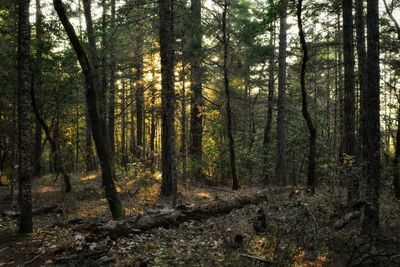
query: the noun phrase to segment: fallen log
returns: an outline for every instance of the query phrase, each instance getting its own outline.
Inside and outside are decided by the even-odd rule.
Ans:
[[[221,200],[210,203],[204,203],[193,206],[181,206],[174,209],[170,208],[165,208],[154,212],[149,212],[140,216],[137,214],[131,217],[117,221],[111,221],[105,224],[85,222],[74,229],[78,231],[84,230],[101,236],[105,236],[109,235],[112,238],[117,238],[124,235],[140,232],[160,227],[164,227],[167,228],[177,226],[186,221],[204,219],[228,213],[236,209],[243,208],[244,206],[254,204],[254,205],[266,202],[271,194],[282,193],[290,191],[294,189],[293,187],[284,187],[280,188],[274,188],[260,191],[250,195],[243,195],[227,200]]]

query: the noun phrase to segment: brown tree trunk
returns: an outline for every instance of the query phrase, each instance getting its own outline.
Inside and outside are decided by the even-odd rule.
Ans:
[[[306,68],[307,64],[308,56],[308,50],[303,29],[302,22],[302,0],[298,0],[297,11],[297,15],[299,34],[301,45],[303,51],[303,55],[301,69],[300,79],[302,100],[302,113],[307,125],[309,133],[309,150],[308,161],[307,184],[308,188],[314,193],[315,184],[316,152],[316,129],[312,121],[308,108],[307,95],[305,81]]]
[[[275,178],[278,183],[282,185],[286,185],[288,181],[287,172],[287,163],[286,140],[286,57],[287,39],[286,41],[287,24],[286,20],[287,18],[287,14],[288,0],[282,0],[279,12],[280,16],[279,50],[279,75],[278,98],[277,126],[277,145],[276,149],[277,153],[276,171]]]
[[[63,162],[60,146],[60,138],[59,134],[58,117],[56,120],[56,134],[54,134],[54,139],[51,135],[51,131],[50,129],[41,115],[36,103],[35,94],[35,89],[33,85],[31,88],[31,98],[33,110],[36,117],[44,131],[48,140],[50,144],[54,159],[56,168],[61,174],[64,180],[65,186],[65,192],[68,193],[72,191],[71,179],[68,173],[65,168],[64,161]]]
[[[365,124],[365,138],[362,142],[362,159],[364,163],[364,174],[366,178],[367,185],[366,200],[367,204],[364,210],[364,221],[363,225],[366,232],[370,234],[376,233],[379,229],[379,207],[380,185],[380,97],[380,88],[379,83],[380,79],[379,58],[379,0],[368,0],[367,3],[367,62],[368,70],[367,85],[365,95],[365,104],[361,106],[368,109],[361,110],[361,114],[364,118]]]
[[[31,37],[29,19],[29,0],[18,0],[18,49],[17,56],[18,98],[18,170],[19,192],[19,207],[21,215],[19,222],[19,227],[18,231],[21,233],[31,233],[33,228],[32,217],[31,182],[33,169],[32,162],[32,145],[31,140],[32,136],[31,125],[30,86],[31,88],[30,61],[30,43]]]
[[[92,134],[94,139],[102,170],[102,182],[113,219],[118,219],[124,216],[125,212],[121,202],[116,191],[114,180],[115,175],[114,170],[114,165],[108,138],[108,136],[104,134],[107,130],[106,121],[99,116],[98,109],[97,93],[99,89],[96,86],[96,79],[91,65],[73,27],[69,21],[62,0],[54,0],[53,3],[56,11],[74,49],[82,69],[85,78],[86,90],[86,98],[88,113],[91,121],[92,129]]]
[[[182,175],[183,179],[187,179],[187,147],[186,142],[187,144],[186,125],[187,116],[186,113],[186,88],[185,84],[186,82],[185,78],[186,76],[185,67],[186,67],[184,63],[182,63],[181,78],[182,85],[181,100],[181,149],[182,171]]]
[[[229,80],[228,73],[228,58],[229,48],[228,44],[229,40],[229,36],[227,28],[228,4],[228,0],[224,0],[222,24],[222,32],[223,52],[224,50],[223,59],[223,67],[224,85],[226,100],[226,105],[227,127],[227,131],[229,143],[230,165],[231,169],[232,183],[232,189],[236,191],[239,187],[238,180],[236,169],[235,148],[232,126],[232,120],[231,101]]]
[[[34,86],[36,92],[40,92],[42,85],[42,65],[43,43],[43,27],[42,23],[43,17],[41,10],[41,4],[40,0],[36,0],[36,49],[35,47],[36,53],[35,57],[34,78]],[[40,123],[36,118],[35,123],[34,150],[34,157],[33,161],[34,167],[33,176],[38,178],[41,174],[41,165],[42,143],[42,128]]]
[[[354,64],[353,29],[352,1],[342,0],[343,20],[343,48],[344,70],[344,101],[343,112],[344,118],[343,123],[343,153],[341,156],[341,160],[345,168],[349,169],[346,176],[348,187],[348,202],[351,204],[358,200],[358,182],[357,175],[351,174],[350,168],[352,167],[352,163],[355,159],[355,147],[356,143],[355,134],[355,93],[354,70]]]
[[[272,52],[269,59],[268,82],[268,90],[267,111],[267,115],[266,124],[264,129],[263,148],[264,171],[265,177],[264,182],[269,184],[270,180],[269,174],[267,168],[268,145],[271,140],[270,134],[271,135],[272,122],[273,110],[274,97],[275,79],[275,36],[276,34],[275,29],[275,25],[272,25],[273,29],[270,34],[270,39],[269,44],[272,48]]]
[[[135,74],[136,88],[136,135],[137,147],[136,154],[139,159],[143,156],[143,150],[144,146],[143,142],[144,132],[143,128],[144,122],[144,98],[143,75],[143,34],[141,28],[138,28],[137,39],[136,37],[135,62],[135,66],[136,76]]]
[[[174,125],[175,117],[175,110],[174,67],[175,56],[174,47],[174,25],[173,12],[174,0],[160,0],[159,5],[160,27],[160,47],[162,88],[161,93],[161,106],[162,128],[161,138],[162,148],[161,154],[162,174],[161,195],[166,196],[172,196],[175,203],[176,199],[177,181],[175,143],[175,129]]]
[[[116,54],[115,47],[114,38],[110,38],[109,42],[110,58],[110,71],[109,69],[110,74],[109,87],[108,110],[108,132],[110,143],[111,151],[114,155],[115,152],[115,138],[114,134],[115,122],[115,89],[116,77],[115,70],[116,66],[115,59],[115,52]],[[115,0],[111,0],[111,18],[110,26],[113,31],[115,30],[116,11],[116,7]]]
[[[201,14],[201,0],[191,0],[191,32],[192,34],[190,38],[191,42],[190,45],[191,49],[190,64],[191,96],[190,100],[191,104],[190,115],[190,132],[189,153],[192,163],[191,172],[195,179],[201,179],[202,175],[202,139],[203,131],[202,127],[203,121],[202,109],[203,105],[202,88],[203,79],[201,63],[202,63],[202,37]]]

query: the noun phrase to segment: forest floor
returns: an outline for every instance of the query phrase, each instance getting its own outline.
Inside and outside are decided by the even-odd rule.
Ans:
[[[169,227],[160,227],[144,231],[135,230],[107,235],[85,229],[85,225],[108,225],[111,221],[106,200],[103,196],[100,179],[97,173],[88,175],[74,176],[72,182],[74,186],[73,192],[69,194],[61,193],[59,179],[55,182],[53,177],[47,176],[35,179],[33,188],[34,224],[34,233],[28,236],[16,235],[18,210],[16,200],[8,197],[9,191],[7,187],[0,187],[0,266],[295,266],[400,266],[400,203],[384,192],[381,201],[381,212],[382,232],[372,239],[361,233],[361,218],[355,219],[341,229],[335,230],[333,226],[338,219],[351,212],[344,204],[345,193],[340,187],[332,186],[317,189],[315,194],[311,195],[301,188],[293,188],[268,195],[268,200],[256,205],[244,205],[225,214],[210,214],[202,219],[185,221],[178,225]],[[138,214],[157,214],[169,209],[169,200],[159,198],[160,176],[147,174],[133,181],[127,176],[120,176],[117,184],[129,218]],[[239,195],[252,195],[261,188],[246,188],[233,192],[227,188],[202,187],[186,185],[179,187],[179,205],[187,207],[233,199]],[[266,221],[265,229],[261,231],[256,227],[260,214],[265,215]]]

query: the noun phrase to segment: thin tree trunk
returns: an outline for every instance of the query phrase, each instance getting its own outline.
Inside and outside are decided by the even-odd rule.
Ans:
[[[202,37],[201,14],[201,0],[191,0],[191,41],[190,45],[191,49],[190,63],[191,67],[190,71],[191,89],[190,129],[190,137],[189,152],[192,163],[191,170],[192,175],[197,179],[201,179],[202,175],[202,139],[203,131],[202,127],[203,121],[202,109],[203,105],[202,88],[203,77],[201,64],[202,62]]]
[[[130,108],[130,153],[133,155],[137,156],[137,149],[135,135],[135,107],[134,102],[136,97],[134,84],[133,79],[131,76],[131,70],[129,71],[130,77],[130,99],[131,103]]]
[[[105,120],[99,116],[98,109],[98,103],[96,94],[99,90],[96,86],[96,79],[92,67],[82,46],[77,36],[73,27],[69,21],[62,0],[54,0],[53,2],[55,9],[62,24],[70,40],[71,44],[74,49],[82,69],[85,78],[86,90],[86,97],[87,107],[92,127],[92,134],[94,139],[102,170],[102,184],[105,190],[105,193],[113,219],[118,219],[124,216],[125,212],[116,190],[114,182],[115,173],[114,172],[114,167],[108,136],[103,134],[107,131],[107,125]]]
[[[226,99],[226,105],[227,127],[227,131],[229,143],[230,162],[232,181],[232,189],[236,191],[239,187],[237,174],[236,170],[235,147],[232,126],[232,120],[231,101],[229,80],[228,73],[228,56],[229,50],[228,52],[229,45],[228,47],[229,38],[227,30],[228,3],[229,0],[224,0],[223,12],[222,25],[222,38],[224,55],[223,56],[223,68],[224,84]]]
[[[182,84],[181,105],[181,113],[182,111],[181,118],[181,148],[182,170],[182,175],[183,179],[187,179],[187,147],[186,142],[187,144],[186,125],[187,116],[186,113],[186,85],[185,87],[186,79],[185,81],[186,74],[185,69],[185,65],[186,64],[182,63],[181,80]]]
[[[361,116],[364,116],[365,126],[365,139],[362,144],[362,151],[364,166],[364,174],[366,178],[367,185],[366,200],[367,204],[364,210],[364,220],[363,225],[366,232],[370,234],[377,233],[379,229],[379,207],[380,185],[380,97],[380,88],[379,83],[380,79],[379,58],[379,0],[368,0],[367,3],[367,62],[368,70],[367,84],[365,98],[366,103],[361,106],[369,108],[361,111]]]
[[[162,94],[161,99],[162,135],[161,139],[162,153],[161,157],[162,165],[162,174],[161,195],[166,196],[172,196],[173,204],[174,206],[176,199],[177,181],[175,143],[175,129],[174,125],[175,117],[175,111],[174,68],[175,55],[174,48],[174,27],[173,10],[174,0],[160,0],[159,5],[160,27],[160,47],[162,88],[161,93]]]
[[[125,104],[126,92],[125,83],[125,79],[122,79],[121,82],[122,86],[121,103],[121,151],[121,164],[126,170],[127,165],[127,161],[126,142],[126,119]]]
[[[302,22],[302,0],[298,0],[297,11],[297,15],[299,34],[301,45],[303,51],[303,55],[301,69],[300,82],[301,86],[302,104],[302,113],[307,125],[309,133],[309,148],[308,163],[307,184],[308,188],[314,193],[315,184],[316,152],[316,129],[312,121],[308,108],[307,95],[305,81],[306,68],[307,64],[308,56],[308,50],[303,29]]]
[[[32,85],[31,92],[31,98],[33,110],[37,120],[38,120],[46,135],[47,139],[50,143],[56,167],[63,177],[65,185],[65,192],[68,193],[72,191],[71,179],[68,173],[65,168],[64,161],[63,162],[60,146],[59,126],[56,127],[56,134],[54,134],[54,139],[51,135],[51,131],[42,116],[37,106],[35,95],[35,90]],[[59,122],[57,117],[57,125]]]
[[[18,50],[17,54],[18,100],[18,167],[19,193],[19,207],[20,211],[19,230],[20,233],[31,233],[33,229],[32,216],[31,182],[33,166],[32,165],[32,145],[31,140],[32,136],[31,125],[30,89],[31,85],[30,70],[30,42],[31,38],[29,18],[29,0],[18,0]]]
[[[288,0],[282,0],[280,8],[280,22],[279,45],[279,76],[278,99],[277,126],[277,154],[276,171],[275,178],[278,183],[282,185],[286,185],[288,181],[287,172],[287,163],[286,140],[286,54],[287,42],[286,38],[287,24],[286,20],[287,18],[287,12]]]
[[[115,138],[114,133],[115,129],[115,89],[116,77],[115,70],[116,66],[115,59],[115,52],[116,54],[115,47],[114,38],[111,38],[109,43],[110,57],[110,75],[109,88],[108,111],[108,127],[110,144],[111,148],[111,151],[114,155],[115,151]],[[111,0],[111,20],[110,25],[113,32],[115,29],[116,11],[116,7],[115,0]]]
[[[41,4],[40,0],[36,0],[36,49],[34,75],[34,86],[36,92],[40,92],[42,87],[42,65],[43,43],[43,27],[42,23],[43,17],[41,10]],[[41,165],[42,143],[42,128],[39,121],[36,118],[35,123],[35,132],[34,141],[35,139],[34,148],[34,157],[33,161],[34,165],[34,171],[33,173],[34,177],[39,177],[41,174]]]
[[[276,35],[275,26],[276,25],[272,24],[273,29],[270,34],[270,38],[269,45],[271,46],[272,52],[269,59],[268,82],[268,90],[267,111],[267,115],[266,124],[264,129],[263,148],[264,171],[265,177],[264,181],[266,184],[270,182],[269,179],[269,174],[267,168],[268,145],[270,142],[271,136],[270,138],[272,125],[273,107],[274,99],[275,77],[275,41]]]
[[[136,88],[136,133],[137,149],[136,154],[139,159],[143,156],[143,142],[144,132],[143,128],[144,120],[144,98],[143,75],[143,34],[140,27],[136,36],[135,62],[136,76],[135,74]]]

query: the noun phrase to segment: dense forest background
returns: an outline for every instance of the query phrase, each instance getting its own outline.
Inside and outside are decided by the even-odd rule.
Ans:
[[[276,195],[300,196],[315,202],[315,210],[303,207],[310,221],[306,224],[317,231],[333,223],[340,230],[353,220],[359,220],[357,236],[367,236],[366,244],[376,244],[391,253],[378,257],[374,245],[360,258],[347,259],[348,266],[379,266],[373,264],[399,263],[399,250],[393,249],[399,240],[386,241],[387,233],[399,237],[400,222],[398,218],[400,191],[400,2],[395,0],[340,1],[284,0],[162,0],[156,1],[134,0],[18,0],[2,0],[0,8],[0,168],[3,217],[13,226],[1,227],[6,232],[17,227],[20,233],[35,233],[34,217],[55,202],[59,211],[61,203],[74,203],[74,213],[89,195],[96,200],[87,210],[99,210],[101,214],[126,223],[137,213],[146,214],[146,208],[158,202],[174,210],[186,203],[198,204],[202,200],[185,198],[195,196],[201,189],[217,203],[221,200],[226,212],[243,208],[245,204],[260,205],[267,189],[269,197]],[[244,254],[250,261],[290,265],[294,262],[276,254],[272,258],[264,251],[259,258]],[[155,195],[154,203],[135,208],[138,191],[154,186],[154,191],[143,193],[143,197]],[[330,204],[335,208],[327,221],[319,222],[323,216],[314,214]],[[311,232],[313,249],[323,251],[318,234]],[[265,209],[254,208],[260,221],[274,221],[265,217]],[[98,193],[88,192],[86,182],[96,181]],[[205,217],[221,211],[217,207],[208,206]],[[230,195],[227,199],[214,196],[215,191]],[[238,205],[234,196],[242,197],[243,205]],[[162,213],[153,220],[167,220]],[[49,199],[38,194],[53,192]],[[284,209],[292,217],[291,207]]]

